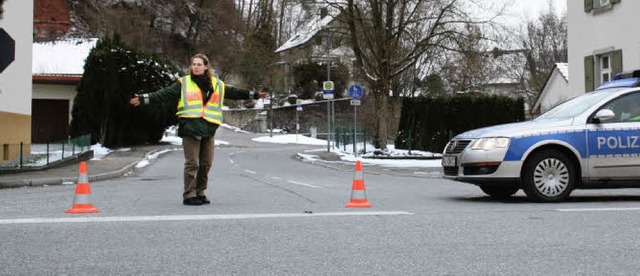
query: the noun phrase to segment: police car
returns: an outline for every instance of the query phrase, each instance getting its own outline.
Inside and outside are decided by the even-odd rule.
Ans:
[[[618,74],[613,80],[604,84],[595,91],[572,99],[557,106],[530,121],[482,128],[465,132],[454,137],[446,146],[443,153],[442,162],[445,178],[477,185],[485,193],[494,198],[507,198],[522,189],[530,200],[541,202],[553,202],[565,200],[574,189],[640,187],[640,70],[629,73]]]

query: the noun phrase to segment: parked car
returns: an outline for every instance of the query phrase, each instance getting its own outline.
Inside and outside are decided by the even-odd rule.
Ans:
[[[522,188],[529,199],[539,202],[553,202],[566,200],[574,189],[601,188],[619,188],[640,187],[640,70],[629,73],[620,74],[594,91],[560,104],[531,121],[486,127],[465,132],[454,137],[444,149],[442,160],[445,178],[477,185],[485,193],[494,198],[508,198]]]

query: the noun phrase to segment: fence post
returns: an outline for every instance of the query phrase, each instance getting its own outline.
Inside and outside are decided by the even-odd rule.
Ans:
[[[46,163],[48,166],[49,162],[49,143],[47,140],[46,145]]]
[[[23,142],[20,142],[20,155],[19,153],[20,159],[20,168],[24,167],[23,166]]]
[[[411,155],[412,145],[412,128],[409,128],[408,139],[408,154]]]
[[[61,159],[64,159],[64,147],[65,143],[63,141],[62,144],[62,155]]]
[[[366,129],[363,129],[363,153],[367,154],[365,153],[367,152],[366,148],[366,140],[367,142],[366,135]]]
[[[357,132],[357,128],[354,124],[353,133],[353,152],[356,157],[357,155]]]

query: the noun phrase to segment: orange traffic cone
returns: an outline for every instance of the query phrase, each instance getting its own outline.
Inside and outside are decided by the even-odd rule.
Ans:
[[[361,161],[357,159],[355,166],[354,180],[353,180],[351,196],[350,202],[344,208],[370,208],[371,206],[366,197],[366,193],[364,181],[363,177]]]
[[[79,171],[79,179],[76,185],[74,200],[72,208],[65,210],[66,213],[91,213],[100,212],[100,210],[96,209],[90,201],[89,199],[90,195],[90,187],[88,181],[87,167],[85,162],[80,162]]]

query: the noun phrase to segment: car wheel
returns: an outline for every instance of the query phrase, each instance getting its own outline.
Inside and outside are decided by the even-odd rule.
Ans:
[[[523,170],[522,181],[522,187],[526,195],[531,199],[538,202],[554,202],[561,201],[568,198],[575,186],[576,180],[576,171],[575,166],[567,155],[557,150],[543,150],[535,153],[526,160]]]
[[[486,194],[493,198],[498,199],[504,199],[508,198],[517,192],[520,189],[517,187],[504,187],[484,186],[480,186],[480,189]]]

